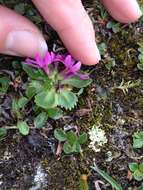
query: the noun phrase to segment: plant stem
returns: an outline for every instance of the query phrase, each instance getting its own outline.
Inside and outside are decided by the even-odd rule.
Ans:
[[[5,126],[2,128],[6,129],[11,130],[9,129],[14,130],[15,128],[15,130],[19,129],[15,126]],[[30,129],[36,129],[36,128],[31,126],[31,127],[28,128]]]

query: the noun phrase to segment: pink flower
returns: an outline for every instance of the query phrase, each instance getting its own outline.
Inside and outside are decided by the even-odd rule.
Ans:
[[[72,55],[62,55],[56,54],[52,52],[47,52],[45,56],[42,58],[39,53],[36,54],[35,59],[26,58],[25,64],[29,65],[36,68],[44,70],[47,75],[51,74],[50,73],[49,66],[51,64],[53,64],[54,68],[58,70],[58,67],[61,62],[65,67],[64,69],[60,74],[66,79],[70,78],[74,76],[78,76],[83,80],[89,79],[89,75],[87,74],[82,74],[79,72],[81,68],[81,62],[77,62],[70,56]]]
[[[49,65],[54,62],[55,56],[55,54],[53,52],[49,53],[51,52],[47,52],[45,56],[44,57],[43,59],[38,52],[37,55],[36,53],[35,59],[33,59],[27,58],[25,62],[25,64],[26,64],[39,69],[43,69],[46,73],[47,74],[49,74]]]
[[[81,79],[86,80],[84,79],[89,79],[89,76],[87,74],[83,74],[79,73],[79,72],[81,68],[81,62],[77,62],[70,56],[72,55],[67,55],[63,61],[63,57],[61,61],[61,63],[62,61],[65,67],[65,69],[62,73],[65,77],[66,78],[70,78],[74,76],[79,76]]]

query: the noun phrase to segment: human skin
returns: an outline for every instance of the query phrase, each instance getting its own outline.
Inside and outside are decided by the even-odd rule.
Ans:
[[[32,0],[33,3],[37,8],[45,20],[56,30],[64,44],[68,50],[72,55],[75,59],[79,60],[84,64],[89,65],[93,65],[99,62],[100,58],[99,51],[97,47],[95,38],[95,34],[92,23],[83,6],[81,0]],[[43,56],[47,50],[47,45],[44,38],[42,34],[37,27],[26,18],[5,7],[0,5],[0,53],[5,54],[27,57],[33,57],[39,51]],[[136,0],[100,0],[103,4],[112,17],[118,21],[124,23],[129,23],[137,21],[141,17],[141,12],[138,4]]]

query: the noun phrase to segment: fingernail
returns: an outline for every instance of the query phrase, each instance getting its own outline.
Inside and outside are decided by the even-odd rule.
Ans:
[[[94,65],[98,63],[101,59],[100,53],[97,47],[96,42],[91,50],[88,55],[88,60],[87,64],[90,65]]]
[[[143,14],[143,13],[139,7],[139,19]]]
[[[97,44],[95,47],[97,60],[97,64],[101,59],[101,57],[99,49],[98,50]]]
[[[12,54],[22,55],[20,56],[34,57],[37,52],[38,52],[42,55],[44,55],[48,49],[47,45],[43,37],[38,35],[39,34],[29,31],[25,30],[21,31],[17,30],[18,31],[13,31],[8,34],[6,41],[6,51],[9,51],[14,53]]]
[[[133,6],[134,10],[133,8],[133,15],[135,15],[135,20],[137,20],[142,16],[142,12],[138,3],[137,0],[135,0]],[[136,9],[136,13],[135,11]]]

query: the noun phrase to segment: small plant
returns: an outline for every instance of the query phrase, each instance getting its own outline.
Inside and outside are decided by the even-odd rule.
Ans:
[[[127,94],[129,90],[129,89],[134,88],[135,88],[141,85],[141,80],[131,81],[125,82],[123,78],[119,86],[115,86],[111,89],[113,90],[117,89],[122,90],[124,94]]]
[[[102,43],[98,45],[99,50],[101,55],[104,56],[107,52],[107,46],[103,41]]]
[[[24,122],[23,115],[24,114],[22,114],[25,107],[29,100],[25,97],[20,97],[22,98],[16,99],[17,98],[13,99],[12,104],[12,108],[11,112],[13,116],[16,120],[16,126],[3,128],[0,128],[0,140],[4,140],[2,139],[6,136],[8,128],[9,129],[18,129],[21,134],[24,135],[28,135],[29,133],[29,127],[27,123],[26,122],[25,120]]]
[[[142,71],[143,71],[143,43],[138,43],[139,47],[138,49],[139,53],[139,54],[138,58],[139,62],[137,65],[137,68]]]
[[[62,115],[62,108],[69,110],[73,109],[76,105],[78,101],[78,98],[83,91],[84,87],[88,86],[92,81],[89,77],[89,75],[85,74],[80,71],[81,66],[81,62],[77,62],[69,55],[62,55],[56,54],[52,52],[47,52],[45,56],[41,57],[38,53],[35,57],[35,59],[31,59],[27,58],[23,64],[23,68],[29,77],[27,84],[26,89],[23,96],[19,98],[14,98],[12,102],[12,114],[16,121],[16,127],[22,135],[28,135],[30,127],[24,118],[23,111],[28,105],[29,103],[32,104],[34,99],[33,111],[36,116],[33,121],[33,127],[38,128],[42,128],[46,123],[48,118],[59,119]],[[5,92],[8,87],[9,80],[3,77],[4,78],[0,78],[0,84],[3,84],[0,87],[0,91]],[[77,142],[77,149],[80,148]],[[15,127],[6,127],[10,129]]]
[[[114,58],[110,57],[110,56],[107,50],[107,46],[103,41],[102,43],[98,45],[99,50],[101,55],[105,58],[106,62],[105,63],[105,68],[109,71],[110,71],[116,66],[116,62]]]
[[[115,67],[116,63],[115,59],[114,58],[110,58],[110,56],[107,60],[109,61],[105,64],[106,69],[109,71],[110,71]]]
[[[118,183],[111,177],[105,172],[102,170],[98,168],[96,164],[93,165],[95,166],[90,167],[95,171],[101,176],[109,183],[110,183],[113,189],[119,190],[123,190],[123,189],[119,183]]]
[[[54,132],[54,134],[55,138],[61,142],[64,142],[63,149],[63,150],[65,154],[78,153],[82,153],[81,145],[85,143],[86,143],[87,139],[87,135],[86,133],[80,134],[82,135],[77,136],[77,134],[72,131],[64,132],[64,131],[60,129],[56,129]]]
[[[136,149],[141,148],[143,147],[143,131],[138,132],[134,133],[133,138],[133,148],[138,148]]]
[[[130,169],[135,180],[140,181],[142,181],[143,179],[143,163],[140,164],[136,163],[130,163],[129,165],[129,169]]]
[[[0,74],[0,94],[3,94],[7,92],[10,82],[10,79],[8,77],[4,76],[1,76]]]
[[[26,72],[31,79],[28,86],[27,85],[26,94],[28,98],[32,98],[34,97],[35,104],[40,108],[44,109],[45,110],[54,109],[58,106],[62,108],[68,109],[70,110],[76,106],[78,99],[78,92],[74,91],[73,87],[74,88],[81,89],[87,86],[91,83],[91,78],[90,80],[88,74],[84,74],[80,72],[81,64],[80,62],[75,63],[77,62],[69,55],[65,56],[59,55],[57,55],[52,52],[50,54],[48,51],[44,58],[41,58],[39,54],[37,54],[35,60],[27,59],[23,67]],[[38,69],[33,69],[28,66],[31,66]]]
[[[23,117],[22,112],[24,108],[28,102],[28,99],[26,97],[22,97],[18,99],[13,99],[12,104],[12,113],[14,117],[15,117],[17,121],[17,125],[16,126],[19,131],[22,135],[28,135],[29,131],[29,128],[26,122],[24,120],[23,122]]]
[[[119,32],[121,29],[121,25],[118,23],[110,21],[111,22],[108,22],[106,27],[108,28],[106,29],[110,29],[115,33]]]
[[[7,134],[7,130],[4,128],[0,128],[0,140],[3,140]]]

